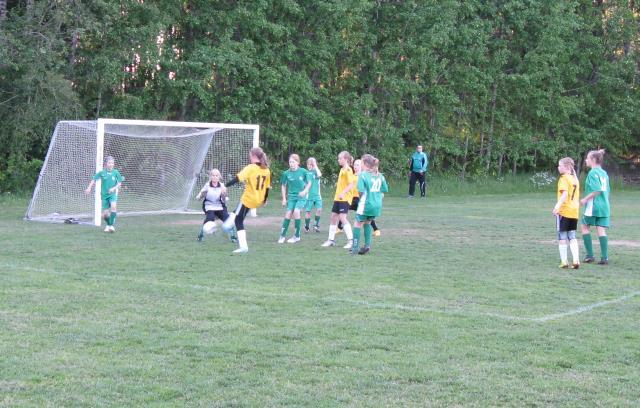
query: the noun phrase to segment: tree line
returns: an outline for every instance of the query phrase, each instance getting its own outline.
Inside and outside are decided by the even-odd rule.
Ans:
[[[261,124],[261,141],[277,166],[284,167],[289,152],[315,157],[328,168],[340,150],[378,155],[385,172],[394,177],[405,173],[407,157],[417,143],[423,143],[436,170],[469,178],[553,168],[559,157],[571,156],[579,162],[589,148],[604,147],[619,158],[636,157],[640,150],[638,81],[639,9],[633,0],[250,0],[0,0],[0,191],[30,187],[46,153],[52,131],[57,120],[105,117]]]

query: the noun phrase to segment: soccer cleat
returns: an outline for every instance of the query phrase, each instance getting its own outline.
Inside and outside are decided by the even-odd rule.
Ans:
[[[279,243],[277,244],[283,244],[285,242],[286,238],[284,236],[280,236],[277,242]]]
[[[315,226],[313,227],[314,231],[314,232],[318,233],[320,232],[320,228],[319,226]]]
[[[566,263],[561,263],[559,266],[560,269],[568,269],[569,267],[570,266]]]
[[[325,247],[330,247],[335,246],[335,242],[332,240],[328,240],[326,241],[320,246]]]
[[[110,232],[113,233],[115,232],[115,228],[112,224],[110,227]]]
[[[234,253],[247,253],[248,251],[248,247],[241,247],[237,248],[237,249],[232,252]]]
[[[381,234],[380,230],[376,230],[373,232],[373,236],[377,237],[381,236]]]
[[[588,256],[582,260],[584,261],[582,262],[587,263],[593,263],[595,262],[595,258],[593,257]]]
[[[230,237],[230,241],[233,243],[238,243],[238,239],[235,235]]]
[[[408,194],[407,198],[411,199],[415,197],[413,195],[409,195]]]
[[[204,241],[203,240],[203,234],[201,231],[200,233],[197,237],[197,241],[200,242]]]
[[[310,232],[310,228],[306,226],[304,228],[305,233],[309,233]]]
[[[573,269],[579,269],[580,267],[580,263],[573,263],[571,267]]]
[[[607,265],[609,264],[608,259],[602,259],[596,264],[601,265]]]
[[[359,255],[364,255],[370,252],[370,247],[366,246],[363,246],[358,252]]]
[[[107,225],[103,231],[109,233],[107,232],[111,232],[110,228],[111,227]]]
[[[352,240],[348,240],[347,244],[342,248],[349,250],[351,249],[353,244]]]
[[[299,237],[294,236],[290,238],[286,241],[289,243],[296,243],[300,241],[302,239]]]
[[[234,228],[236,215],[234,212],[231,212],[223,223],[222,226],[223,231],[228,232],[232,230]]]

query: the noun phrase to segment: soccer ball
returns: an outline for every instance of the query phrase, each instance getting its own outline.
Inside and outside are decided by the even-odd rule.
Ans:
[[[223,231],[228,232],[230,232],[235,226],[235,221],[236,215],[234,212],[230,212],[227,219],[223,222],[222,227]]]
[[[202,230],[203,229],[204,234],[212,234],[216,231],[217,227],[215,222],[211,221],[204,223]]]

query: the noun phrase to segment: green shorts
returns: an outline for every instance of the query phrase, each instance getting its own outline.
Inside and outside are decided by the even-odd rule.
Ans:
[[[324,207],[323,206],[322,198],[318,198],[314,199],[307,199],[306,206],[306,212],[310,212],[315,205],[316,209],[320,210]]]
[[[102,201],[102,210],[106,210],[111,208],[111,204],[115,204],[117,201],[117,195],[110,195],[102,198],[101,203]]]
[[[307,202],[307,198],[294,198],[288,197],[287,200],[287,211],[301,210],[305,208]]]
[[[610,224],[610,217],[606,217],[586,216],[584,214],[581,220],[582,224],[590,226],[597,226],[602,227],[609,228]]]
[[[370,216],[358,214],[357,213],[355,217],[356,221],[361,222],[371,221],[375,220],[376,217],[374,216]]]

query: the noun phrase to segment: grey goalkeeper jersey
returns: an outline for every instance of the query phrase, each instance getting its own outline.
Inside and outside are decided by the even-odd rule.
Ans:
[[[204,207],[205,211],[218,211],[223,209],[224,201],[226,197],[222,195],[222,188],[223,184],[219,182],[218,186],[213,187],[209,181],[203,187],[200,192],[203,193],[207,193],[204,197]]]

